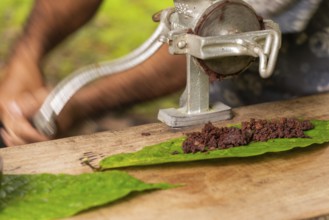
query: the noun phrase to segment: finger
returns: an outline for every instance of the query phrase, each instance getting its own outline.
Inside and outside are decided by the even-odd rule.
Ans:
[[[2,139],[5,145],[5,146],[10,147],[20,145],[22,145],[26,143],[20,139],[14,138],[10,136],[8,132],[3,129],[1,129],[0,132]]]
[[[29,118],[35,114],[38,108],[40,108],[40,107],[42,103],[49,93],[47,89],[43,88],[35,92],[31,93],[25,93],[19,97],[20,98],[16,100],[18,105],[18,107],[19,105],[24,116]]]
[[[4,125],[7,130],[8,134],[14,139],[19,141],[19,139],[23,140],[24,143],[30,143],[49,140],[47,139],[49,138],[45,136],[40,133],[31,125],[29,121],[28,121],[23,117],[19,118],[15,118],[17,119],[15,121],[9,120],[11,121],[4,121]],[[16,125],[18,124],[19,126]]]
[[[10,111],[9,113],[14,116],[23,117],[23,113],[21,109],[16,102],[12,101],[7,104],[8,111]]]
[[[26,118],[22,115],[20,110],[17,104],[13,103],[9,104],[5,112],[6,113],[4,118],[3,119],[3,124],[6,129],[8,135],[10,135],[11,139],[16,141],[15,143],[17,142],[22,143],[20,142],[29,143],[48,140],[48,137],[45,136],[39,133],[30,123],[27,118]]]
[[[8,125],[10,126],[10,128],[9,130],[5,123],[4,124],[5,128],[7,129],[9,134],[13,137],[17,137],[24,140],[24,142],[29,143],[30,143],[49,140],[47,139],[49,138],[45,136],[38,132],[30,123],[31,122],[26,121],[24,117],[24,120],[17,120],[15,124],[17,125],[18,123],[18,126],[16,126],[12,124]]]

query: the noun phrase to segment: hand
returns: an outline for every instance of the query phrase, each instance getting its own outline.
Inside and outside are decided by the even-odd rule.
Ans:
[[[43,140],[47,140],[47,138],[37,132],[30,123],[29,120],[36,112],[48,93],[44,86],[41,72],[39,68],[36,64],[25,59],[21,58],[22,59],[14,59],[7,63],[7,64],[2,70],[2,79],[0,83],[0,119],[4,127],[0,131],[0,135],[2,136],[3,140],[7,146],[11,146],[29,143]]]
[[[13,146],[48,140],[49,138],[43,135],[36,130],[30,122],[30,118],[35,114],[38,109],[48,93],[46,89],[42,88],[35,91],[35,93],[25,93],[18,98],[14,101],[12,100],[5,102],[1,102],[2,108],[2,113],[1,117],[4,128],[1,127],[0,134],[6,146]]]

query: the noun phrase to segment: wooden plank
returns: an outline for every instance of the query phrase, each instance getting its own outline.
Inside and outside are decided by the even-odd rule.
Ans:
[[[288,152],[264,155],[250,158],[217,160],[123,169],[134,176],[148,182],[184,183],[184,187],[133,196],[111,205],[93,210],[76,216],[71,219],[221,219],[292,219],[309,218],[329,214],[329,151],[328,144],[304,149],[296,149]],[[95,163],[104,155],[135,151],[145,146],[161,142],[172,138],[181,136],[183,132],[199,129],[201,127],[188,128],[187,130],[171,129],[161,123],[155,123],[131,128],[120,131],[99,133],[10,148],[1,149],[0,153],[4,160],[4,172],[13,174],[28,173],[67,173],[76,174],[91,171],[88,167],[81,165],[79,159],[87,152],[91,152],[98,157]],[[234,109],[235,116],[232,120],[216,123],[219,126],[235,123],[252,118],[260,118],[287,117],[291,116],[316,119],[329,119],[329,93],[286,101],[249,106]],[[142,136],[141,132],[149,132],[151,136]]]

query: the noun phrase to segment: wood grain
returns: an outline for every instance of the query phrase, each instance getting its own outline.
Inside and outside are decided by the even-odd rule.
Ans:
[[[295,149],[287,152],[267,154],[249,158],[226,159],[145,167],[129,168],[123,169],[134,176],[148,182],[158,182],[181,183],[185,186],[174,189],[150,192],[145,194],[136,194],[113,204],[85,212],[70,219],[305,219],[329,214],[329,144],[322,144],[303,149]],[[183,130],[179,129],[171,129],[161,123],[156,123],[131,128],[119,131],[111,131],[10,148],[0,149],[0,153],[4,160],[4,173],[10,174],[35,173],[64,173],[77,174],[85,172],[92,172],[90,168],[81,164],[79,159],[83,157],[85,153],[95,155],[94,165],[104,156],[118,153],[135,151],[145,146],[165,141],[172,138],[182,136],[183,132],[197,130],[200,126]],[[329,93],[291,100],[243,107],[234,109],[235,116],[232,120],[215,123],[219,126],[236,123],[253,118],[270,118],[288,116],[301,117],[307,119],[329,119]],[[151,136],[143,136],[142,132],[149,132]]]

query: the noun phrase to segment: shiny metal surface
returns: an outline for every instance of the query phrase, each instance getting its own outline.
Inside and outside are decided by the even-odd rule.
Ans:
[[[203,123],[209,121],[215,121],[229,119],[232,115],[228,106],[218,108],[209,106],[209,78],[216,78],[222,80],[242,72],[246,69],[253,60],[259,58],[259,72],[262,78],[267,78],[272,74],[276,61],[279,49],[281,45],[281,34],[278,26],[273,22],[269,20],[262,20],[247,3],[241,0],[219,1],[209,1],[175,0],[176,12],[171,18],[172,28],[168,35],[169,43],[169,52],[173,54],[186,54],[187,58],[187,83],[185,92],[186,98],[185,105],[179,109],[161,109],[158,115],[158,119],[170,126],[175,127],[180,127]],[[210,77],[205,77],[205,73]],[[222,102],[218,105],[223,106]]]
[[[75,72],[57,86],[51,93],[33,119],[33,123],[39,131],[49,136],[53,136],[56,132],[56,118],[70,98],[82,87],[88,83],[98,78],[123,71],[133,67],[144,61],[158,50],[163,43],[169,44],[169,53],[174,54],[185,54],[187,58],[187,68],[186,105],[177,111],[190,119],[189,124],[185,120],[175,123],[176,127],[199,123],[208,119],[211,110],[213,121],[217,118],[221,120],[231,117],[227,112],[230,108],[220,108],[215,111],[218,117],[214,117],[214,108],[210,110],[209,101],[209,76],[221,79],[241,72],[246,69],[253,60],[259,59],[259,73],[264,78],[269,77],[273,71],[281,43],[281,37],[279,28],[274,22],[260,19],[249,5],[241,0],[174,0],[174,8],[167,9],[153,16],[153,20],[160,20],[159,27],[148,41],[135,51],[120,59],[105,63],[95,64],[81,69]],[[176,113],[172,114],[173,111],[162,111],[158,119],[171,126],[170,121],[175,121]]]
[[[231,36],[227,39],[231,39],[233,35],[241,33],[258,31],[262,29],[263,23],[262,19],[259,18],[250,6],[242,2],[238,2],[230,4],[219,2],[214,4],[205,11],[203,16],[198,23],[195,29],[196,35],[202,37],[215,37],[217,40],[219,36]],[[241,56],[244,54],[237,56],[230,56],[222,54],[225,56],[210,58],[202,58],[198,60],[202,66],[206,66],[208,74],[212,73],[217,79],[229,75],[235,75],[243,72],[253,61],[253,56]],[[212,49],[221,47],[221,45],[212,45]],[[244,35],[239,37],[243,39]],[[237,46],[233,44],[235,48]]]
[[[162,11],[160,24],[151,37],[141,46],[131,53],[119,59],[107,62],[94,64],[78,70],[74,72],[58,84],[52,92],[48,96],[37,113],[33,118],[33,122],[35,126],[39,131],[48,136],[52,136],[56,134],[57,128],[55,120],[65,105],[74,94],[81,88],[87,84],[101,77],[121,72],[131,68],[143,62],[156,52],[166,40],[165,37],[169,29],[168,17],[173,11],[173,9],[167,9]]]
[[[203,60],[212,60],[217,58],[243,56],[248,56],[260,59],[259,72],[263,78],[267,78],[272,74],[277,58],[278,51],[281,45],[281,41],[279,27],[273,22],[269,20],[264,20],[265,30],[256,31],[220,36],[202,37],[192,34],[183,34],[172,36],[172,44],[169,51],[174,54],[189,54],[196,58]],[[178,43],[185,42],[185,47],[183,48],[178,47]],[[230,65],[239,65],[239,62],[230,62]],[[231,75],[231,73],[222,72],[222,75]],[[220,68],[222,63],[220,61],[217,68]],[[244,63],[247,68],[249,63]]]

